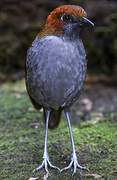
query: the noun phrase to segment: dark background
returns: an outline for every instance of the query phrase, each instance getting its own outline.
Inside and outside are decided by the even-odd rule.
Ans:
[[[117,1],[115,0],[65,0],[67,1],[59,0],[54,0],[52,1],[46,0],[0,0],[0,81],[7,81],[5,80],[15,81],[24,77],[24,69],[27,50],[36,35],[42,28],[49,13],[55,8],[60,5],[67,4],[73,4],[80,5],[86,10],[89,19],[95,23],[95,32],[90,32],[89,35],[87,34],[84,40],[86,52],[89,60],[88,63],[88,76],[87,81],[92,82],[104,82],[110,85],[117,85]]]

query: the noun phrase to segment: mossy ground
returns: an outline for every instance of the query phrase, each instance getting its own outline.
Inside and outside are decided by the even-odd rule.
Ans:
[[[44,126],[42,120],[42,114],[34,110],[33,106],[32,106],[25,90],[25,86],[23,81],[13,84],[9,83],[1,85],[0,92],[0,179],[11,180],[27,180],[31,177],[37,178],[40,180],[44,178],[45,172],[43,168],[38,172],[33,173],[34,169],[41,164],[42,160],[43,153],[44,139]],[[95,179],[89,176],[85,176],[84,174],[97,174],[101,176],[100,180],[101,179],[105,179],[109,180],[113,179],[117,180],[117,122],[112,120],[110,116],[106,116],[108,117],[96,123],[81,123],[81,126],[72,125],[73,134],[77,153],[79,156],[79,161],[81,165],[84,165],[89,168],[90,172],[78,170],[76,175],[73,178],[74,179]],[[70,142],[69,131],[67,127],[67,122],[62,118],[61,122],[58,128],[52,131],[48,131],[48,150],[50,157],[51,162],[55,165],[61,168],[68,165],[70,161],[71,151],[71,146]],[[50,175],[47,180],[71,180],[72,176],[73,169],[61,173],[56,170],[50,169]]]

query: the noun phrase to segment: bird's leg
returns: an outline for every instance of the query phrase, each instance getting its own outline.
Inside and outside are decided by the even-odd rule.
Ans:
[[[38,171],[43,167],[45,167],[46,172],[48,173],[49,172],[48,169],[48,165],[52,168],[54,168],[60,170],[58,167],[52,165],[50,161],[49,162],[49,158],[47,150],[47,142],[48,128],[48,124],[51,110],[50,112],[50,110],[46,110],[46,122],[45,137],[45,143],[44,148],[43,161],[41,165],[37,168],[34,170]]]
[[[61,171],[66,170],[67,170],[72,167],[73,164],[74,167],[73,176],[76,172],[77,167],[81,169],[84,169],[89,170],[85,167],[83,167],[79,164],[78,159],[76,155],[74,142],[71,128],[70,117],[70,111],[66,110],[68,111],[65,111],[66,118],[68,122],[70,135],[71,139],[72,148],[72,152],[71,161],[69,165],[61,170]]]

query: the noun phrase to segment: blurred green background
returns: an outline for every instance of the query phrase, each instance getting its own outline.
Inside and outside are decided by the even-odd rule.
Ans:
[[[90,81],[103,81],[114,84],[117,84],[117,31],[117,1],[115,0],[71,0],[52,0],[54,1],[45,0],[0,0],[0,81],[12,80],[13,81],[20,79],[24,77],[24,72],[25,62],[27,50],[36,35],[42,28],[49,13],[55,8],[60,5],[67,4],[72,4],[81,5],[85,9],[88,14],[89,19],[95,23],[95,32],[87,34],[87,37],[84,39],[85,47],[89,61],[88,62],[88,74],[90,75],[88,79]]]

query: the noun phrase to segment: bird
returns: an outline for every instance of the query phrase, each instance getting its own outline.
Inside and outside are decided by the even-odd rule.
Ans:
[[[87,27],[90,29],[94,28],[94,23],[87,18],[87,14],[85,10],[81,7],[77,5],[62,5],[53,10],[48,16],[45,24],[41,32],[38,33],[31,46],[27,51],[26,66],[26,77],[25,79],[27,92],[32,103],[37,110],[43,109],[43,118],[45,125],[45,138],[44,151],[43,155],[42,164],[34,170],[40,171],[39,170],[44,167],[46,172],[49,172],[48,167],[57,169],[61,171],[67,170],[74,166],[73,174],[77,173],[76,172],[77,168],[84,169],[88,169],[80,165],[77,157],[73,138],[71,126],[71,122],[70,111],[72,105],[78,100],[80,95],[83,90],[86,78],[87,66],[87,59],[86,54],[82,40],[81,35],[84,29]],[[48,129],[52,129],[56,128],[59,124],[63,110],[64,112],[68,123],[71,140],[72,150],[71,160],[69,165],[60,170],[59,168],[51,163],[48,153],[47,146],[48,133]]]

